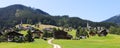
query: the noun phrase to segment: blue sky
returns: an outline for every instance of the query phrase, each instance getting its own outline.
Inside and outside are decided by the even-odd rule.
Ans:
[[[52,15],[69,15],[71,17],[79,17],[83,19],[91,20],[92,21],[99,22],[107,19],[113,16],[120,14],[120,0],[0,0],[0,8],[15,4],[21,4],[35,8],[38,8]]]

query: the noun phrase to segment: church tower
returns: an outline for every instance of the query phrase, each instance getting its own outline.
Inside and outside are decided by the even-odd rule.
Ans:
[[[86,26],[89,31],[91,27],[91,25],[90,27],[88,22]]]

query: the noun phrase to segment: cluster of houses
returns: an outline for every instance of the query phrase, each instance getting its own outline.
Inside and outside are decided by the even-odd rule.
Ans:
[[[27,38],[29,38],[30,38],[31,35],[31,40],[32,39],[39,38],[42,36],[43,32],[38,29],[36,29],[30,26],[25,26],[24,28],[21,24],[19,25],[18,26],[18,27],[11,28],[7,28],[3,29],[0,33],[0,41],[3,42],[5,41],[10,42],[23,42],[28,41]],[[27,32],[30,31],[30,32],[29,36],[27,37],[28,33],[27,34],[23,34],[22,35],[21,30],[26,30]]]
[[[101,36],[107,36],[107,35],[109,31],[109,30],[103,27],[90,27],[89,25],[88,32],[89,30],[89,35],[94,36],[96,35]]]
[[[82,32],[81,30],[80,32],[80,27],[78,30],[77,28],[76,34],[79,34],[79,36],[75,38],[79,39],[83,39],[88,37],[89,39],[89,36],[96,36],[97,35],[101,37],[102,36],[107,36],[107,35],[109,31],[109,30],[103,27],[93,27],[89,26],[88,22],[87,25],[87,27],[83,28],[81,27]]]
[[[22,34],[21,31],[22,30],[29,32],[30,32],[30,33],[29,37],[32,39],[46,38],[48,37],[45,37],[44,38],[45,32],[46,30],[48,32],[47,36],[50,36],[50,32],[51,33],[51,37],[53,37],[57,39],[70,39],[73,37],[69,35],[68,34],[68,33],[62,30],[54,30],[54,28],[46,28],[42,30],[42,31],[33,27],[28,25],[29,26],[24,26],[21,24],[19,24],[19,25],[13,28],[6,28],[0,32],[0,42],[26,42],[27,41],[28,43],[28,40],[26,40],[27,38],[25,37],[27,37],[29,33],[25,34]],[[37,27],[38,27],[38,26],[37,25]],[[30,37],[30,36],[31,36],[32,37]]]
[[[107,36],[107,35],[109,31],[106,29],[102,27],[99,27],[102,29],[95,28],[97,29],[91,29],[94,31],[90,31],[89,34],[92,36],[98,35],[99,36]]]
[[[28,40],[30,37],[30,39],[34,39],[39,38],[37,39],[42,38],[45,39],[43,38],[54,37],[56,39],[71,39],[74,37],[71,35],[67,33],[69,32],[66,32],[66,31],[62,29],[50,28],[44,28],[42,31],[33,27],[28,25],[29,26],[23,26],[22,23],[17,26],[18,27],[12,28],[6,28],[0,32],[0,41],[16,42],[21,42],[28,41],[26,38],[26,36],[29,34],[28,38],[29,36]],[[90,36],[95,36],[97,34],[99,36],[106,36],[108,34],[108,30],[102,27],[98,27],[94,28],[89,26],[89,24],[87,24],[87,29],[82,29],[82,32],[83,33],[85,34],[80,34],[79,33],[81,30],[77,30],[76,32],[79,32],[77,33],[75,34],[79,34],[79,36],[77,37],[81,39],[86,38]],[[26,35],[21,33],[20,31],[22,30],[26,30],[30,32]],[[35,26],[39,28],[40,25],[37,25]],[[73,30],[71,28],[68,30]],[[87,30],[89,32],[84,32]]]

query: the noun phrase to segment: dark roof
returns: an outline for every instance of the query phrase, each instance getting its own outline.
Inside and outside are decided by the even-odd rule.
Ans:
[[[37,29],[32,32],[33,33],[43,33],[43,32]]]
[[[54,32],[57,36],[57,34],[60,35],[67,35],[67,32],[66,32],[62,30],[59,30]]]
[[[7,33],[7,35],[18,35],[22,36],[24,35],[14,31],[12,32]]]
[[[0,34],[1,35],[3,35],[1,31]]]
[[[42,30],[45,30],[43,31],[53,32],[53,28],[46,28]]]

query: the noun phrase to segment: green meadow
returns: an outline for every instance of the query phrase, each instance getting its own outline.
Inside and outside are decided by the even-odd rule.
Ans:
[[[58,40],[54,40],[54,43],[58,44],[62,46],[62,48],[120,48],[120,36],[111,34],[107,35],[109,36],[104,37],[100,37],[96,36],[88,38],[88,39],[74,40],[60,40],[62,39]]]
[[[69,34],[73,36],[74,39],[76,34],[76,32],[75,34],[76,30],[74,28],[72,31],[68,31],[68,35]]]
[[[35,39],[35,41],[30,43],[20,43],[8,42],[1,42],[0,44],[0,48],[52,48],[52,46],[47,43],[48,42],[41,39]]]

